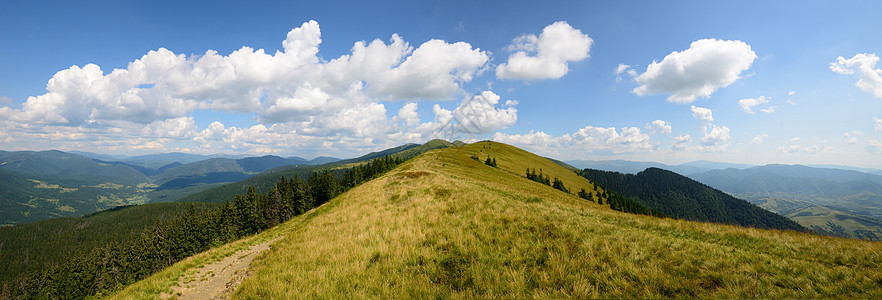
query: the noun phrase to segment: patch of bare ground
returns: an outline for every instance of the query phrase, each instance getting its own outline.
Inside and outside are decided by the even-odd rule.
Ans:
[[[241,250],[219,261],[209,264],[197,269],[195,273],[190,273],[179,278],[178,285],[172,287],[172,294],[164,293],[160,294],[161,299],[175,298],[180,299],[229,299],[238,287],[250,274],[249,268],[252,261],[262,252],[269,249],[270,245],[282,237],[278,237],[270,241]]]

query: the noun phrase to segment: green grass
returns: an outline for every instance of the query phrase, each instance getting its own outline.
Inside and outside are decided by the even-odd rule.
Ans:
[[[233,296],[241,298],[604,298],[882,298],[882,244],[799,233],[694,222],[621,213],[523,178],[525,168],[540,168],[552,177],[560,177],[571,191],[592,187],[588,181],[548,160],[504,144],[483,142],[460,147],[442,149],[425,153],[381,177],[353,189],[321,207],[252,239],[268,240],[277,236],[284,236],[252,264],[251,275]],[[170,286],[167,282],[213,256],[219,256],[236,243],[195,256],[121,292],[135,298],[153,297]],[[487,154],[497,158],[499,168],[490,167],[469,157],[476,153],[484,160]]]

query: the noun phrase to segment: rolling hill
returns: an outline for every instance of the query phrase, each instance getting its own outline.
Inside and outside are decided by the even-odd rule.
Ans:
[[[840,227],[844,228],[847,236],[873,239],[872,236],[882,237],[882,226],[878,226],[882,220],[882,176],[849,170],[818,168],[796,165],[768,165],[741,170],[729,169],[712,171],[690,175],[691,178],[749,201],[772,211],[792,218],[804,226],[822,230],[822,232],[835,232]]]
[[[782,216],[765,210],[748,202],[731,196],[725,193],[673,172],[657,168],[649,168],[636,174],[627,174],[589,169],[581,170],[581,175],[610,189],[629,197],[633,197],[642,204],[665,215],[680,219],[764,228],[799,230],[806,230],[796,223]]]
[[[28,151],[12,152],[0,152],[0,225],[6,225],[32,222],[57,217],[73,217],[118,206],[145,203],[148,199],[144,196],[151,187],[148,178],[133,168],[120,163],[106,163],[81,156],[57,151],[32,152]]]
[[[877,269],[882,262],[882,244],[814,235],[802,232],[771,230],[626,214],[524,178],[525,168],[535,168],[561,180],[570,190],[593,189],[593,183],[548,160],[516,148],[495,142],[481,142],[429,151],[378,178],[361,185],[315,209],[277,227],[226,246],[195,255],[121,291],[110,298],[155,298],[161,293],[174,294],[171,288],[200,268],[255,244],[273,241],[268,251],[258,256],[233,296],[242,298],[702,298],[882,298],[882,273]],[[473,157],[497,159],[497,167],[489,166]],[[195,278],[187,284],[199,284],[201,279]]]
[[[282,176],[292,178],[296,176],[303,178],[316,170],[323,169],[337,170],[336,173],[339,177],[341,169],[350,165],[362,163],[373,159],[389,155],[393,157],[408,159],[431,150],[450,147],[454,147],[454,143],[436,139],[423,144],[409,144],[377,152],[373,152],[356,158],[337,161],[323,165],[306,165],[277,167],[238,182],[228,183],[193,193],[175,200],[181,202],[207,202],[222,203],[227,200],[231,200],[233,195],[245,193],[248,188],[253,186],[258,193],[267,193]]]

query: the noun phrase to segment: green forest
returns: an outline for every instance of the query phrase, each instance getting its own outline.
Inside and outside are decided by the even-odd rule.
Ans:
[[[676,173],[656,168],[649,168],[636,174],[624,174],[615,172],[587,169],[580,171],[580,175],[603,186],[620,193],[625,197],[634,199],[641,204],[664,215],[679,219],[737,225],[762,228],[787,229],[803,231],[807,230],[795,222],[784,217],[765,210],[743,200],[735,198],[721,191],[712,188]]]
[[[81,249],[67,260],[48,265],[16,279],[3,282],[0,298],[49,299],[76,299],[107,294],[146,277],[189,256],[243,237],[263,231],[322,204],[357,185],[375,178],[398,165],[405,160],[388,156],[346,169],[339,178],[328,170],[317,171],[305,178],[298,176],[291,178],[282,177],[268,193],[259,193],[252,187],[245,193],[212,209],[198,209],[193,203],[181,216],[163,219],[156,218],[153,225],[129,241],[121,241],[115,238],[90,250]]]

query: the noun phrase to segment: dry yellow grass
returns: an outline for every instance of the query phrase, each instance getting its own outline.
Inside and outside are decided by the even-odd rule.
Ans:
[[[815,236],[803,233],[766,230],[650,217],[620,213],[523,178],[524,169],[536,167],[563,180],[571,190],[591,187],[589,182],[547,160],[508,145],[482,142],[461,147],[435,150],[410,161],[382,177],[347,192],[318,209],[254,238],[266,239],[280,235],[285,236],[252,264],[252,275],[233,296],[243,298],[483,298],[492,297],[517,298],[882,298],[882,243]],[[477,152],[482,160],[487,152],[498,160],[498,170],[468,157]]]

